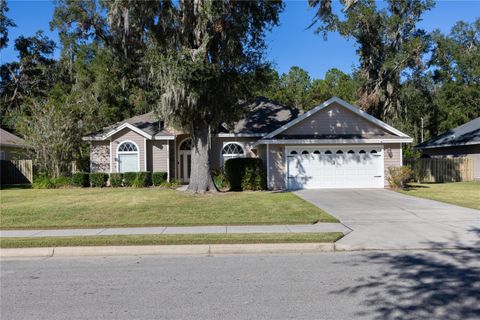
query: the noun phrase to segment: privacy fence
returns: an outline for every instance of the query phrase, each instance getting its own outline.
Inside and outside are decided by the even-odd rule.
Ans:
[[[0,185],[21,184],[29,184],[33,182],[33,167],[32,160],[1,160],[0,173]]]
[[[408,166],[414,170],[414,179],[419,182],[455,182],[470,181],[474,180],[474,160],[471,158],[423,158],[419,159],[408,159],[404,161],[404,165]]]

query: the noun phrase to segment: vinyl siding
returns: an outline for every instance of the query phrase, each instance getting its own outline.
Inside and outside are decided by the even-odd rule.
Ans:
[[[392,135],[378,126],[352,112],[336,103],[333,103],[332,105],[310,116],[284,131],[280,135],[321,135],[330,134],[334,135],[351,134],[374,135],[384,136],[385,134]]]
[[[268,183],[269,189],[284,189],[286,188],[285,184],[286,174],[284,154],[285,147],[282,145],[268,145],[269,163],[269,176]]]
[[[168,150],[167,146],[169,142],[168,140],[148,140],[147,143],[147,171],[156,172],[168,172],[168,163],[169,157]]]
[[[110,141],[92,141],[90,148],[90,168],[91,172],[106,172],[106,173],[110,172]]]
[[[113,154],[113,158],[112,160],[113,164],[113,168],[112,172],[118,172],[118,159],[117,150],[119,145],[123,142],[127,140],[132,141],[136,143],[139,149],[139,153],[140,163],[139,167],[140,171],[146,171],[145,164],[145,138],[137,133],[127,128],[125,128],[111,137],[112,139],[111,146]]]
[[[212,168],[219,168],[223,165],[222,160],[222,150],[225,144],[232,142],[238,143],[242,145],[246,153],[246,157],[256,157],[255,153],[252,149],[252,145],[259,139],[253,138],[248,138],[232,137],[226,138],[212,137],[212,145],[211,160]]]
[[[402,163],[402,158],[401,160],[402,155],[401,150],[401,144],[397,143],[393,144],[384,144],[384,168],[385,186],[388,186],[387,178],[388,176],[388,168],[395,167],[400,167]]]

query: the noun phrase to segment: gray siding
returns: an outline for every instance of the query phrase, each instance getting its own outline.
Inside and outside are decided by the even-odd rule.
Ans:
[[[168,140],[148,140],[147,143],[147,171],[158,172],[168,172],[168,161],[169,159]]]
[[[370,136],[380,135],[379,136],[392,135],[376,125],[343,107],[335,103],[328,107],[310,116],[284,131],[280,135],[324,135],[329,134],[333,135],[352,134],[360,134]]]
[[[211,156],[211,160],[212,168],[220,168],[222,165],[222,150],[224,145],[230,142],[235,142],[241,144],[244,148],[247,157],[256,157],[256,155],[252,149],[252,145],[259,139],[257,138],[248,138],[234,137],[226,138],[212,137]]]
[[[269,167],[267,168],[268,172],[268,183],[269,189],[285,189],[286,187],[285,183],[286,175],[285,160],[284,155],[285,145],[269,145],[268,147]]]
[[[384,144],[384,168],[385,186],[388,186],[387,178],[388,176],[388,168],[395,167],[400,167],[402,164],[402,159],[401,144],[397,143],[393,143],[395,144]]]
[[[118,172],[118,161],[117,150],[119,145],[123,142],[127,140],[132,141],[136,143],[139,149],[139,154],[140,162],[139,167],[140,171],[146,171],[145,162],[145,153],[146,155],[145,145],[146,139],[139,134],[127,128],[126,128],[112,136],[111,149],[113,153],[113,168],[112,172]]]

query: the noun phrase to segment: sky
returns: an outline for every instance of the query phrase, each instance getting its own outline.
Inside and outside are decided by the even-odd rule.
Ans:
[[[286,7],[280,18],[280,26],[275,28],[267,36],[267,59],[273,62],[276,69],[281,73],[288,72],[291,66],[298,66],[308,71],[312,78],[323,78],[325,72],[332,68],[337,68],[347,73],[351,72],[352,68],[358,64],[355,42],[346,40],[337,34],[330,34],[327,41],[323,41],[323,36],[314,34],[314,28],[306,29],[310,24],[314,14],[313,10],[309,9],[306,1],[286,1]],[[13,48],[14,39],[21,35],[28,36],[34,35],[37,30],[43,30],[52,40],[58,40],[58,33],[50,31],[49,24],[53,14],[53,1],[7,1],[10,10],[6,15],[13,19],[17,26],[9,29],[9,46],[0,52],[0,63],[10,62],[17,59],[17,54]],[[448,33],[456,21],[463,20],[471,23],[480,16],[480,0],[461,1],[457,0],[437,0],[435,8],[425,14],[423,20],[418,26],[428,31],[439,29],[444,33]],[[338,2],[333,6],[339,6]]]

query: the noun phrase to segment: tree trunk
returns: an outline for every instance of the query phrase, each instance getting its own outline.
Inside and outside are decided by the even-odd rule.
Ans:
[[[189,185],[187,189],[187,192],[197,193],[216,192],[218,191],[213,181],[211,173],[210,153],[209,142],[209,126],[204,123],[195,123],[192,128],[192,146],[191,173]]]

